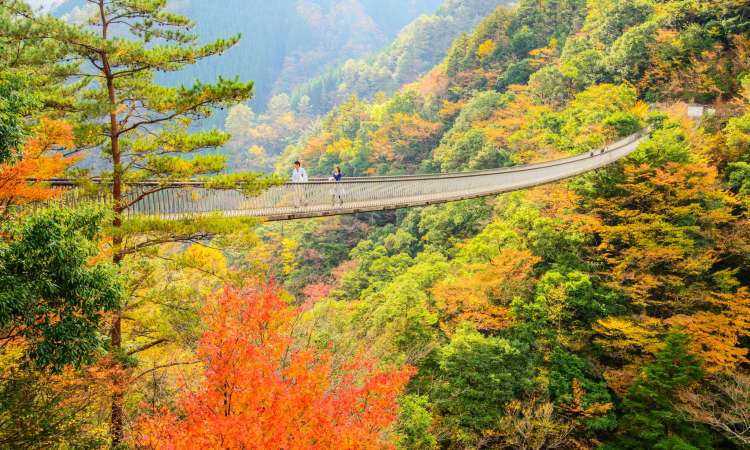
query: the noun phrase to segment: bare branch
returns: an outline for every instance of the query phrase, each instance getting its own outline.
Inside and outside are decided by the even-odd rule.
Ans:
[[[151,368],[142,372],[131,379],[131,382],[134,382],[146,375],[147,375],[156,371],[165,369],[179,366],[192,365],[198,364],[202,362],[201,360],[194,360],[196,361],[177,362],[159,365]]]
[[[127,356],[131,356],[135,354],[140,353],[154,347],[162,344],[168,342],[168,340],[164,338],[161,338],[156,340],[132,350],[127,352]]]

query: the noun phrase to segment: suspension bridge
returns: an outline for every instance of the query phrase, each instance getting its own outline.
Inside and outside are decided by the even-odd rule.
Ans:
[[[125,218],[141,217],[177,220],[217,214],[229,217],[256,217],[271,221],[275,221],[380,211],[437,204],[500,194],[525,189],[566,179],[610,165],[632,153],[642,141],[648,138],[650,131],[645,129],[606,147],[579,155],[547,162],[501,169],[442,174],[377,177],[351,177],[335,183],[324,179],[311,179],[309,183],[275,185],[255,196],[246,195],[241,189],[209,189],[201,182],[182,182],[162,184],[157,182],[130,183],[125,194],[125,204],[129,206],[122,212]],[[92,199],[73,183],[64,181],[53,183],[64,190],[61,201],[71,207]],[[98,201],[107,201],[106,196],[99,195]]]

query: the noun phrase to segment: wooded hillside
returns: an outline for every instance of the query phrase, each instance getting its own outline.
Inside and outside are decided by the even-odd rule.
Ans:
[[[750,447],[750,63],[750,0],[524,0],[489,10],[471,31],[455,38],[432,67],[426,63],[439,52],[418,22],[379,56],[327,75],[348,85],[342,98],[310,74],[307,97],[276,96],[262,116],[242,104],[261,87],[247,80],[219,78],[178,87],[160,85],[161,76],[218,54],[230,55],[239,41],[230,34],[206,44],[194,37],[190,22],[159,0],[91,0],[100,9],[87,27],[31,12],[21,1],[0,2],[0,374],[0,447],[14,448],[555,449],[737,449]],[[129,183],[149,179],[155,192],[174,180],[201,180],[214,189],[240,186],[249,196],[290,177],[292,161],[301,160],[311,175],[328,177],[338,164],[346,177],[467,171],[505,167],[586,153],[650,126],[651,137],[626,159],[567,181],[509,194],[430,207],[270,224],[216,214],[181,220],[125,219]],[[77,181],[81,193],[114,199],[75,209],[33,206],[60,194],[39,180],[62,176]],[[232,107],[225,130],[201,130],[192,124]],[[101,152],[105,164],[99,173],[81,171],[78,161],[92,148]],[[467,19],[489,3],[451,0],[444,5]],[[371,69],[382,75],[384,94],[356,86]],[[318,92],[333,109],[316,121],[310,92]],[[247,168],[275,166],[278,177],[227,170],[227,164]],[[407,76],[395,61],[415,56],[424,65]],[[693,103],[706,105],[705,116],[689,118],[686,109]],[[214,151],[225,144],[234,152],[227,156]],[[447,8],[428,21],[443,23]]]

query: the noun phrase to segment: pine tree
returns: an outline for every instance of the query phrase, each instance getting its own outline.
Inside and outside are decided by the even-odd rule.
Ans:
[[[665,348],[658,353],[654,362],[645,366],[642,370],[640,378],[630,389],[623,402],[624,415],[621,420],[618,440],[609,448],[624,449],[640,449],[644,448],[669,449],[699,449],[711,448],[711,436],[704,426],[692,423],[674,406],[679,391],[702,379],[701,361],[695,356],[688,353],[688,340],[685,335],[673,334],[667,337]]]
[[[78,149],[97,149],[106,169],[100,173],[113,199],[113,227],[112,248],[113,262],[119,266],[127,255],[135,255],[146,248],[170,242],[195,242],[239,227],[219,220],[196,220],[167,224],[156,221],[141,221],[125,224],[123,219],[129,208],[140,200],[164,190],[171,181],[218,175],[224,168],[225,158],[203,152],[224,144],[230,136],[217,130],[195,131],[192,121],[211,117],[215,109],[227,107],[250,98],[254,83],[221,78],[214,84],[196,82],[191,86],[163,86],[156,81],[156,73],[176,72],[200,60],[223,53],[239,41],[239,35],[199,45],[197,36],[191,32],[194,25],[188,18],[167,11],[167,0],[87,0],[89,15],[86,25],[78,26],[49,16],[37,17],[23,2],[9,1],[0,4],[5,11],[27,26],[6,30],[8,42],[36,40],[55,44],[77,69],[75,75],[67,80],[78,88],[70,103],[71,118],[75,125]],[[112,400],[111,425],[112,445],[118,445],[123,439],[123,389],[115,389]],[[233,182],[245,182],[251,192],[262,185],[255,174],[213,177],[213,182],[225,186]],[[116,352],[122,347],[121,313],[114,321],[111,332],[112,345]],[[128,193],[130,183],[147,180],[158,181],[153,187],[134,197]]]

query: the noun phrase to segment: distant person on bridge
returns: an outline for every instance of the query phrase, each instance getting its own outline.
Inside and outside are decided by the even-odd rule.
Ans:
[[[343,204],[343,198],[344,192],[342,186],[339,184],[343,178],[343,174],[341,168],[337,165],[328,181],[336,182],[336,186],[331,190],[332,198],[332,204],[335,205],[337,199],[342,206]]]
[[[293,170],[292,175],[292,183],[300,185],[308,182],[308,176],[306,170],[302,166],[300,161],[295,161]],[[295,207],[306,206],[306,197],[304,188],[301,186],[297,186],[295,190]]]

